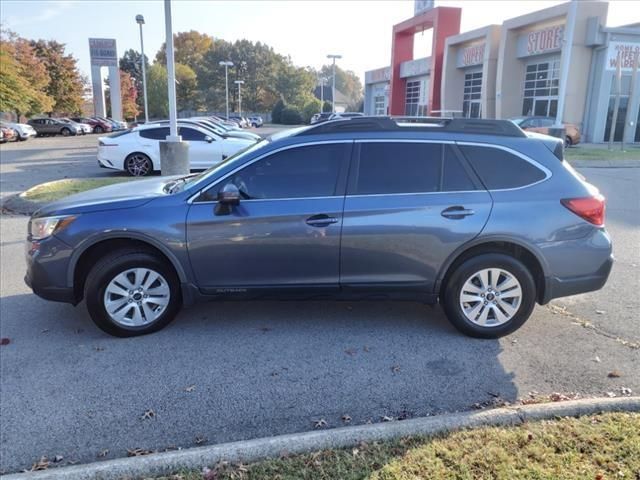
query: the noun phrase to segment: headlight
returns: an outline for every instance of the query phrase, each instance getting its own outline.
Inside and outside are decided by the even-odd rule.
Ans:
[[[42,240],[63,229],[75,220],[77,216],[68,215],[66,216],[57,216],[36,218],[29,221],[28,231],[29,235],[32,240]]]

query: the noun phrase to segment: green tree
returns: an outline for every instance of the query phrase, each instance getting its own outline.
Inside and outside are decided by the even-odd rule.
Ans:
[[[35,53],[45,66],[50,78],[49,82],[45,89],[45,93],[53,99],[53,104],[49,113],[75,114],[80,112],[83,104],[83,96],[86,90],[86,81],[81,75],[77,67],[77,60],[71,55],[65,53],[65,45],[54,40],[47,41],[43,40],[29,42]]]
[[[149,117],[157,119],[168,117],[168,102],[167,79],[167,72],[165,67],[159,63],[154,63],[147,72],[147,82],[149,113]]]
[[[363,86],[358,76],[353,71],[341,69],[337,64],[335,68],[336,74],[336,89],[346,96],[350,105],[356,105],[363,97]],[[333,69],[332,65],[323,65],[318,74],[318,75],[327,79],[328,85],[332,85],[332,74]]]
[[[312,98],[305,104],[302,110],[302,117],[304,123],[309,123],[313,115],[319,113],[322,104],[320,100],[316,98]]]
[[[176,98],[178,110],[198,110],[202,103],[197,88],[197,79],[195,73],[189,66],[178,63],[175,64],[176,86]]]
[[[273,123],[280,123],[282,119],[282,113],[286,107],[284,101],[281,99],[277,101],[272,110],[271,119]]]
[[[213,47],[214,41],[211,36],[193,30],[186,32],[181,32],[174,34],[174,62],[188,66],[195,71],[201,63],[205,54]],[[156,56],[156,61],[166,66],[166,43],[163,43]]]
[[[120,70],[129,74],[136,89],[136,101],[139,111],[143,113],[144,107],[144,97],[142,71],[142,57],[141,53],[129,48],[119,60],[119,66]],[[147,71],[150,67],[147,56],[145,54],[145,67]]]

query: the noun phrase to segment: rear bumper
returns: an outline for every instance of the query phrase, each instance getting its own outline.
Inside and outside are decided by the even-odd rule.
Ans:
[[[603,288],[607,281],[613,265],[614,259],[611,254],[593,275],[563,278],[555,277],[545,277],[545,293],[540,303],[545,304],[556,298],[563,297],[595,291]]]

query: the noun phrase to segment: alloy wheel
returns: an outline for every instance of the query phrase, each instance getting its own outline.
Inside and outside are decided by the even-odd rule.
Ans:
[[[104,308],[111,319],[118,325],[128,327],[136,327],[145,326],[157,320],[164,312],[169,304],[171,295],[168,281],[159,273],[149,268],[133,268],[125,271],[114,277],[106,287],[103,300]]]
[[[126,168],[127,172],[133,176],[144,176],[150,173],[152,169],[151,162],[149,158],[145,155],[141,154],[134,154],[127,157]]]
[[[463,313],[467,319],[475,324],[485,327],[492,327],[501,325],[511,320],[518,311],[521,304],[523,295],[520,283],[512,273],[500,268],[487,268],[479,271],[470,276],[464,283],[459,295],[459,302]]]

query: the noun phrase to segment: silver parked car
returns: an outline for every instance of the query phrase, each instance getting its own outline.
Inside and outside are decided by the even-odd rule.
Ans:
[[[604,225],[605,199],[564,161],[562,139],[524,132],[511,121],[425,118],[356,117],[290,130],[253,144],[201,174],[147,180],[110,186],[72,196],[41,208],[29,221],[26,283],[43,298],[77,304],[84,298],[92,319],[103,330],[116,336],[132,336],[158,331],[174,319],[181,307],[203,299],[305,298],[400,299],[442,304],[449,320],[461,331],[474,337],[495,338],[515,331],[529,318],[536,303],[545,304],[551,299],[601,289],[607,280],[613,263],[611,241]]]

